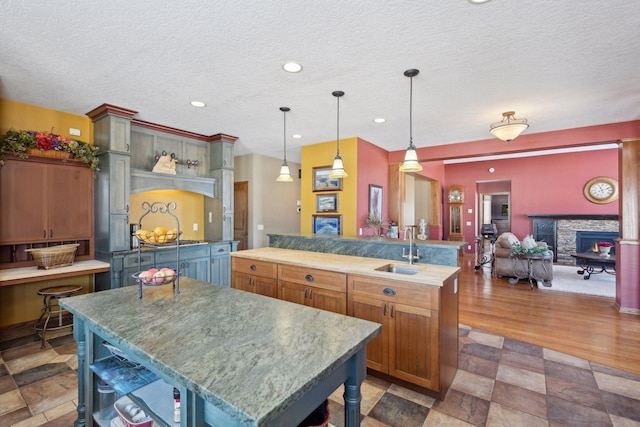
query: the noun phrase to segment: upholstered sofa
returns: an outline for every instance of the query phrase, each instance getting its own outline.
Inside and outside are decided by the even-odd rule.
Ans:
[[[499,235],[495,242],[494,261],[494,274],[499,277],[515,278],[512,283],[518,279],[528,279],[527,271],[528,265],[528,260],[521,257],[512,256],[513,245],[522,242],[512,233],[506,232]],[[549,287],[553,279],[553,253],[549,250],[549,255],[542,257],[532,259],[532,276],[539,286],[541,285]],[[547,248],[546,242],[536,242],[538,246]]]

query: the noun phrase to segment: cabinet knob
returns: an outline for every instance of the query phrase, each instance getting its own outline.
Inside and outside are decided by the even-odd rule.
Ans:
[[[257,266],[252,264],[250,267],[250,269],[254,271],[257,270]]]
[[[383,292],[385,295],[394,296],[396,295],[396,291],[394,289],[390,288],[385,288],[383,291]]]
[[[313,275],[309,274],[305,276],[305,279],[308,281],[312,281],[310,282],[314,281],[314,279]]]

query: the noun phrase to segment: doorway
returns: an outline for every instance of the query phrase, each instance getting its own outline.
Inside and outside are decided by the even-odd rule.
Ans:
[[[234,240],[238,241],[238,250],[246,250],[248,247],[248,205],[249,201],[248,196],[248,181],[243,181],[241,182],[234,182]]]
[[[510,195],[511,184],[510,180],[498,181],[476,183],[479,196],[478,200],[479,204],[478,209],[479,214],[478,221],[479,221],[478,228],[479,230],[483,224],[495,224],[496,226],[498,235],[510,231],[511,206]]]

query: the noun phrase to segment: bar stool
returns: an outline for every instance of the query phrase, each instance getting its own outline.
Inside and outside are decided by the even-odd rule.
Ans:
[[[34,327],[36,334],[35,341],[42,339],[42,344],[41,348],[44,348],[45,342],[45,335],[47,330],[56,330],[72,326],[73,322],[67,319],[63,321],[62,313],[66,310],[59,306],[58,299],[73,296],[82,289],[82,286],[74,285],[64,285],[45,288],[39,290],[37,294],[43,296],[43,307],[39,318]],[[50,316],[58,314],[58,322],[57,326],[49,326]],[[41,338],[37,331],[42,331]]]

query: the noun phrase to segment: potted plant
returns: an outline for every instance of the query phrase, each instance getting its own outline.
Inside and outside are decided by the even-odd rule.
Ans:
[[[602,256],[609,256],[613,244],[609,242],[599,242],[597,243],[598,249],[599,251]]]
[[[367,216],[364,223],[366,228],[370,228],[373,229],[373,233],[372,238],[382,238],[382,233],[381,229],[388,226],[383,220],[382,217],[370,212]]]
[[[1,167],[9,154],[21,158],[27,158],[31,155],[42,155],[61,159],[68,158],[77,159],[89,165],[94,173],[99,172],[99,160],[97,156],[97,147],[87,143],[51,133],[21,130],[17,131],[12,129],[5,133],[0,142],[0,165]]]

